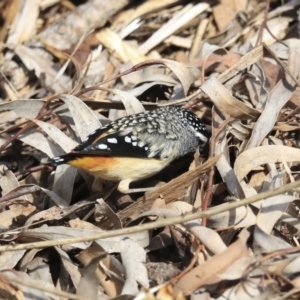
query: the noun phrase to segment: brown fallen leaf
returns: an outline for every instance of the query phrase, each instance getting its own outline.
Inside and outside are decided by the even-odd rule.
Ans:
[[[243,120],[254,119],[259,118],[260,112],[246,105],[242,102],[233,97],[230,92],[226,89],[216,77],[212,76],[201,86],[201,90],[209,96],[211,100],[220,110],[237,119]]]
[[[248,248],[246,243],[248,238],[249,238],[250,234],[247,230],[243,230],[240,234],[238,240],[232,244],[224,251],[216,255],[209,259],[204,263],[194,268],[189,272],[182,277],[174,286],[175,293],[179,293],[190,294],[198,288],[213,284],[220,282],[221,279],[218,276],[219,273],[222,273],[231,266],[231,264],[240,258],[249,256]]]
[[[283,161],[289,162],[300,161],[300,149],[298,149],[286,146],[276,145],[265,145],[267,146],[262,146],[249,149],[241,153],[237,158],[235,162],[234,169],[236,175],[239,181],[243,179],[249,172],[255,168],[255,167],[273,162],[273,163],[278,162],[285,162]]]

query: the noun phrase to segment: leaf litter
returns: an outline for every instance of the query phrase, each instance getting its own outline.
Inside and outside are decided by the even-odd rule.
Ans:
[[[299,164],[300,160],[299,127],[300,118],[298,81],[300,60],[299,1],[220,0],[216,3],[195,1],[190,3],[172,0],[116,1],[91,0],[79,1],[13,1],[0,2],[3,25],[0,30],[1,49],[0,122],[0,282],[0,299],[111,299],[122,297],[134,299],[299,299],[299,243]],[[134,187],[158,187],[152,193],[123,195],[114,189],[114,183],[95,180],[90,175],[67,166],[52,167],[48,159],[69,151],[96,129],[120,117],[167,105],[183,105],[201,117],[211,132],[208,150],[182,158],[151,178],[133,184]],[[208,209],[215,214],[178,224],[179,217]],[[260,201],[229,209],[230,204],[268,192],[268,196],[260,197]],[[66,242],[39,247],[41,241],[52,243],[59,240]],[[153,223],[156,230],[146,230],[140,225]],[[106,232],[110,237],[85,239]],[[162,225],[165,220],[174,220],[172,225]],[[277,194],[276,189],[284,187],[286,192]]]

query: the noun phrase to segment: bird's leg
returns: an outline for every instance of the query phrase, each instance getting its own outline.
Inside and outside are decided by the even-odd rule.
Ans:
[[[129,184],[130,184],[132,180],[130,179],[126,179],[121,181],[118,186],[118,191],[125,194],[134,193],[143,192],[147,192],[152,191],[156,189],[156,187],[144,188],[137,188],[131,189],[129,188]]]

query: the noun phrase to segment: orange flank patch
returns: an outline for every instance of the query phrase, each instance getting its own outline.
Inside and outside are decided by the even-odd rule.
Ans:
[[[170,163],[171,159],[162,160],[156,159],[143,158],[123,157],[114,157],[92,156],[87,156],[85,157],[79,157],[73,160],[68,162],[68,164],[73,166],[90,172],[96,177],[108,180],[115,181],[126,180],[135,181],[147,178],[157,173],[165,167]]]
[[[77,168],[87,170],[89,171],[94,170],[103,170],[111,168],[111,167],[116,163],[112,157],[91,156],[89,156],[84,157],[79,157],[73,160],[68,162],[68,164]]]

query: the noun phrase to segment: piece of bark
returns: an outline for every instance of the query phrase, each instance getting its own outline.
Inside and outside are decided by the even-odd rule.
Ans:
[[[104,25],[112,16],[129,4],[130,0],[91,0],[86,3],[78,6],[77,10],[63,14],[61,18],[54,22],[39,34],[39,38],[46,43],[61,50],[71,48],[71,46],[75,44],[85,35]]]

